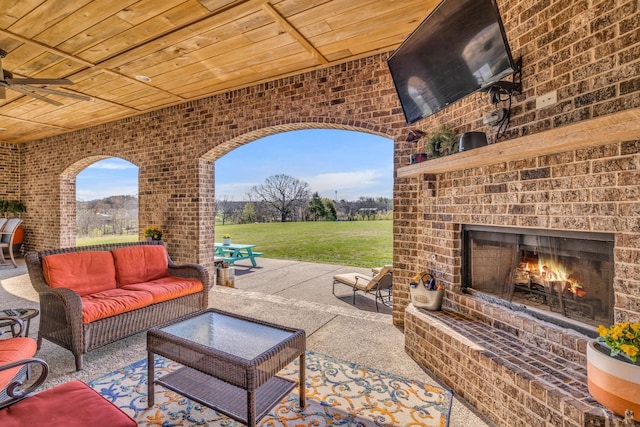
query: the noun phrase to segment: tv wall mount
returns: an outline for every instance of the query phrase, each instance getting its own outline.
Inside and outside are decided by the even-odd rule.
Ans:
[[[512,96],[522,93],[522,56],[515,62],[515,69],[512,75],[512,81],[498,81],[489,86],[487,90],[491,98],[491,103],[495,105],[504,101],[508,101],[508,108],[498,108],[483,119],[483,124],[498,127],[496,138],[498,139],[503,136],[510,123]]]
[[[515,64],[515,69],[512,75],[512,82],[501,80],[490,85],[487,90],[491,97],[491,102],[494,104],[504,101],[510,98],[515,94],[522,94],[522,57],[519,57]],[[506,94],[509,98],[503,98]]]

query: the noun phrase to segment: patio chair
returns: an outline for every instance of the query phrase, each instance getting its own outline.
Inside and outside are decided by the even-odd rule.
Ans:
[[[11,260],[14,267],[17,268],[17,264],[15,260],[13,251],[14,239],[17,230],[23,219],[17,218],[10,218],[6,223],[4,227],[0,232],[0,261],[3,265],[6,262],[4,256],[4,249],[7,248]]]
[[[333,293],[335,296],[335,284],[340,283],[353,288],[353,303],[355,306],[355,299],[357,291],[375,294],[376,311],[380,312],[378,302],[379,300],[384,306],[392,306],[392,288],[393,280],[392,267],[388,265],[382,267],[375,276],[369,276],[359,273],[352,273],[338,274],[333,276]]]
[[[0,332],[0,366],[10,364],[18,360],[33,357],[37,350],[37,345],[34,339],[22,336],[24,325],[23,321],[17,317],[0,316],[0,320],[5,324],[10,321],[10,330],[6,331],[2,330]],[[14,382],[20,385],[28,376],[28,366],[8,366],[5,368],[0,368],[0,408],[4,406],[3,404],[9,397],[11,392],[10,385]],[[8,338],[3,335],[8,335]]]

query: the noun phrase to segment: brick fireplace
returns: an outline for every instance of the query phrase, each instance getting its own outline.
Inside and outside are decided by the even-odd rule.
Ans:
[[[417,188],[417,215],[420,268],[433,271],[448,288],[442,312],[429,313],[408,305],[404,311],[406,353],[430,370],[498,425],[622,425],[622,420],[602,408],[590,396],[586,388],[586,345],[597,324],[640,319],[640,163],[640,143],[638,125],[601,127],[596,120],[568,126],[561,135],[558,129],[479,149],[439,159],[399,169],[398,175],[412,177]],[[565,262],[576,277],[578,269],[583,275],[573,294],[568,279],[551,280],[539,271],[529,274],[521,263],[526,262],[547,267],[552,260]],[[467,267],[475,250],[475,261],[487,263],[473,274]],[[620,114],[609,119],[626,121]],[[548,257],[544,260],[537,257],[544,252]],[[571,144],[564,138],[571,134]]]

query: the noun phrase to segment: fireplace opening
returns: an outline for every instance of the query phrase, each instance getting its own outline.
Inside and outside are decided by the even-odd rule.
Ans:
[[[568,319],[589,325],[611,324],[613,319],[613,255],[614,239],[612,234],[475,226],[463,226],[463,246],[462,269],[463,288],[469,288],[495,297],[515,307],[521,306],[537,313],[547,313],[546,320]]]

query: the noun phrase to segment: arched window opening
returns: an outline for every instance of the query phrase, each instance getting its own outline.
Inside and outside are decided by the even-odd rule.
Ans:
[[[119,158],[107,158],[96,162],[83,169],[76,177],[76,217],[77,229],[76,242],[78,246],[85,245],[138,240],[138,166]]]

